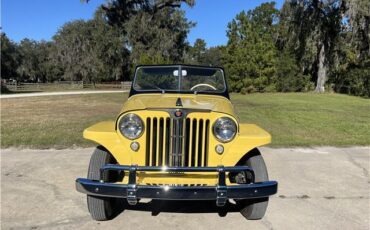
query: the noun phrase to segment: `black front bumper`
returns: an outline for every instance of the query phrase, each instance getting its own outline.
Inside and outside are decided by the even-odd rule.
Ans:
[[[107,183],[102,181],[98,181],[81,178],[76,179],[76,187],[77,191],[90,195],[108,197],[127,198],[129,204],[133,205],[137,203],[137,199],[144,198],[170,200],[216,200],[216,203],[219,207],[225,205],[227,199],[246,199],[267,197],[277,192],[277,181],[268,181],[257,183],[235,185],[227,186],[225,173],[230,172],[251,171],[253,176],[253,170],[247,166],[225,167],[221,166],[217,167],[149,167],[114,165],[106,165],[100,170],[104,171],[109,170],[124,171],[129,172],[129,183],[125,184]],[[136,185],[136,171],[157,172],[218,172],[218,184],[214,186],[173,186],[161,185],[157,186],[147,185]]]

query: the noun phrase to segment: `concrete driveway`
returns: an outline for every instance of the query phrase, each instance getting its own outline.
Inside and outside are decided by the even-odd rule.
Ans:
[[[58,150],[23,150],[9,149],[1,151],[1,223],[2,229],[170,229],[285,229],[369,229],[370,206],[369,195],[370,181],[369,177],[370,147],[361,147],[343,148],[323,147],[319,148],[287,148],[281,149],[261,148],[268,167],[270,178],[279,181],[279,191],[277,195],[271,198],[267,213],[264,219],[260,221],[247,221],[240,215],[231,203],[227,208],[218,209],[213,202],[162,202],[158,201],[154,202],[141,203],[137,206],[129,207],[111,221],[105,222],[96,222],[91,219],[86,208],[86,200],[85,196],[76,192],[74,183],[75,177],[85,177],[90,155],[93,149]]]

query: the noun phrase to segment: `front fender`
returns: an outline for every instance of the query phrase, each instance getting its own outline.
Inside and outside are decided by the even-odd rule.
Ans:
[[[84,130],[83,135],[84,139],[92,140],[105,148],[112,154],[119,164],[124,165],[131,165],[133,162],[138,163],[144,160],[139,156],[141,155],[130,150],[127,143],[123,143],[123,138],[118,135],[115,129],[115,121],[105,121],[96,124]],[[241,158],[251,150],[257,147],[271,143],[271,135],[261,128],[253,124],[240,124],[239,133],[233,141],[225,145],[225,153],[218,158],[216,153],[213,165],[221,164],[225,166],[235,166]],[[216,144],[213,142],[212,146]]]
[[[252,124],[240,124],[240,129],[239,134],[231,144],[227,152],[223,156],[222,160],[222,165],[229,166],[233,166],[237,164],[241,158],[245,156],[249,151],[255,148],[260,146],[265,145],[271,142],[271,135],[267,132],[261,128],[256,125]]]
[[[91,140],[101,145],[105,148],[112,154],[119,164],[124,164],[131,165],[131,155],[126,146],[122,142],[121,138],[118,135],[115,128],[115,121],[104,121],[91,126],[84,130],[83,135],[85,139]],[[129,154],[130,157],[125,156],[121,153]]]

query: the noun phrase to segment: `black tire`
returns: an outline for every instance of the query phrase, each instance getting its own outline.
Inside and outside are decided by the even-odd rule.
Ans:
[[[91,215],[94,220],[101,221],[109,220],[113,218],[117,212],[117,199],[115,198],[98,197],[89,195],[87,195],[87,203],[88,209]],[[94,180],[100,180],[100,168],[107,164],[113,164],[117,162],[115,160],[109,152],[102,147],[98,146],[94,151],[92,155],[90,160],[87,178]],[[107,182],[114,181],[116,175],[109,173],[104,173],[104,174],[102,179]]]
[[[268,204],[269,198],[267,197],[265,198],[253,199],[239,200],[238,202],[241,206],[240,212],[246,219],[251,220],[258,220],[263,218],[265,214]],[[266,166],[264,161],[258,149],[254,149],[247,154],[247,158],[241,161],[239,165],[245,165],[250,167],[254,170],[255,176],[255,182],[259,182],[268,181],[268,174]]]

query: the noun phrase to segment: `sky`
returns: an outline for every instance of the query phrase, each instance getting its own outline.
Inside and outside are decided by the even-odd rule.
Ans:
[[[36,40],[51,40],[52,37],[64,23],[72,20],[81,19],[91,19],[97,7],[107,0],[90,0],[89,4],[83,3],[77,0],[1,0],[1,23],[2,31],[6,33],[9,38],[16,42],[18,42],[24,38],[28,38]],[[189,33],[188,40],[192,45],[197,38],[203,38],[207,43],[208,47],[226,44],[227,40],[226,33],[227,25],[240,11],[252,9],[264,2],[269,1],[257,0],[197,0],[196,5],[192,8],[186,6],[182,8],[186,11],[186,17],[197,24]],[[278,9],[282,6],[283,0],[276,0]]]

